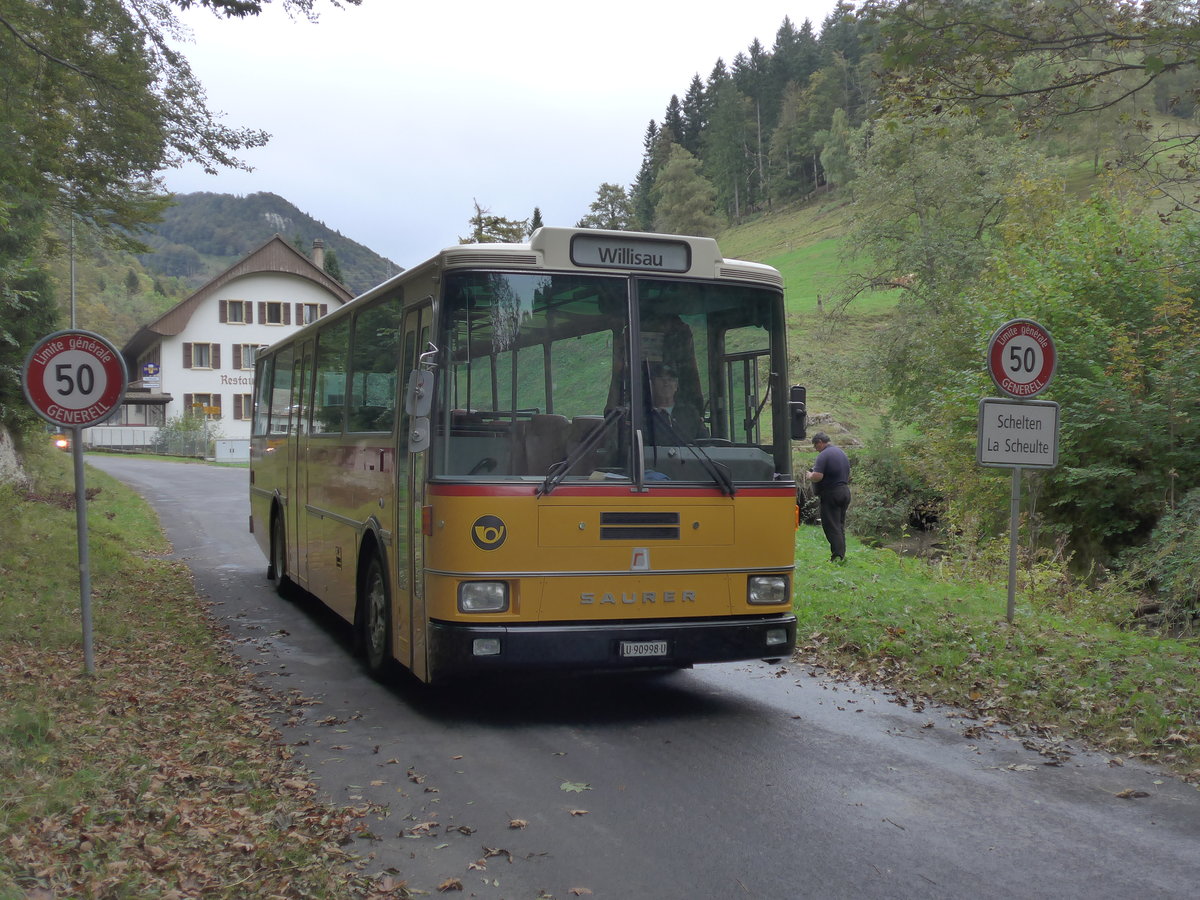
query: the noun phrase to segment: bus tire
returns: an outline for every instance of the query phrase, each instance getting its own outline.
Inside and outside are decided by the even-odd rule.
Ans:
[[[361,576],[359,602],[361,611],[359,617],[361,632],[360,638],[365,666],[369,674],[376,679],[383,680],[392,672],[391,611],[390,596],[382,563],[377,553],[372,552]]]
[[[272,515],[271,536],[271,553],[268,568],[268,578],[272,581],[279,596],[286,598],[290,597],[291,587],[291,581],[287,573],[286,534],[281,514],[277,511]]]

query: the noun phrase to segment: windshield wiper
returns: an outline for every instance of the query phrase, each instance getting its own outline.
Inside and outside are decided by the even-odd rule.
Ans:
[[[615,422],[623,419],[626,414],[626,407],[615,407],[607,412],[604,418],[567,457],[551,466],[548,475],[535,494],[539,498],[548,494],[563,481],[574,466],[598,445]]]

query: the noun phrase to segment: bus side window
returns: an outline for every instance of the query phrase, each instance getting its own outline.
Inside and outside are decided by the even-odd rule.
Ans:
[[[399,310],[395,300],[390,298],[360,312],[354,319],[353,344],[350,365],[350,388],[347,415],[347,430],[353,432],[391,432],[395,419],[396,385],[396,363],[399,335]]]
[[[313,405],[312,432],[316,434],[325,433],[341,433],[344,427],[346,404],[346,374],[349,346],[349,318],[344,318],[326,329],[318,338],[314,371],[315,387]]]

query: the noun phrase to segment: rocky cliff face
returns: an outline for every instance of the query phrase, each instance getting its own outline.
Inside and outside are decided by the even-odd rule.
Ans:
[[[11,436],[7,430],[0,426],[0,484],[12,483],[20,487],[27,487],[28,478],[22,466]]]

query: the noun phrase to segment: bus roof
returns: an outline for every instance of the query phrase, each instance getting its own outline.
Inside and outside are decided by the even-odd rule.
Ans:
[[[716,241],[711,238],[667,234],[556,227],[541,227],[534,232],[526,244],[466,244],[444,249],[438,257],[445,268],[486,264],[552,268],[568,262],[576,268],[602,271],[618,269],[700,278],[730,278],[753,281],[783,288],[783,279],[776,269],[764,264],[723,258]]]

